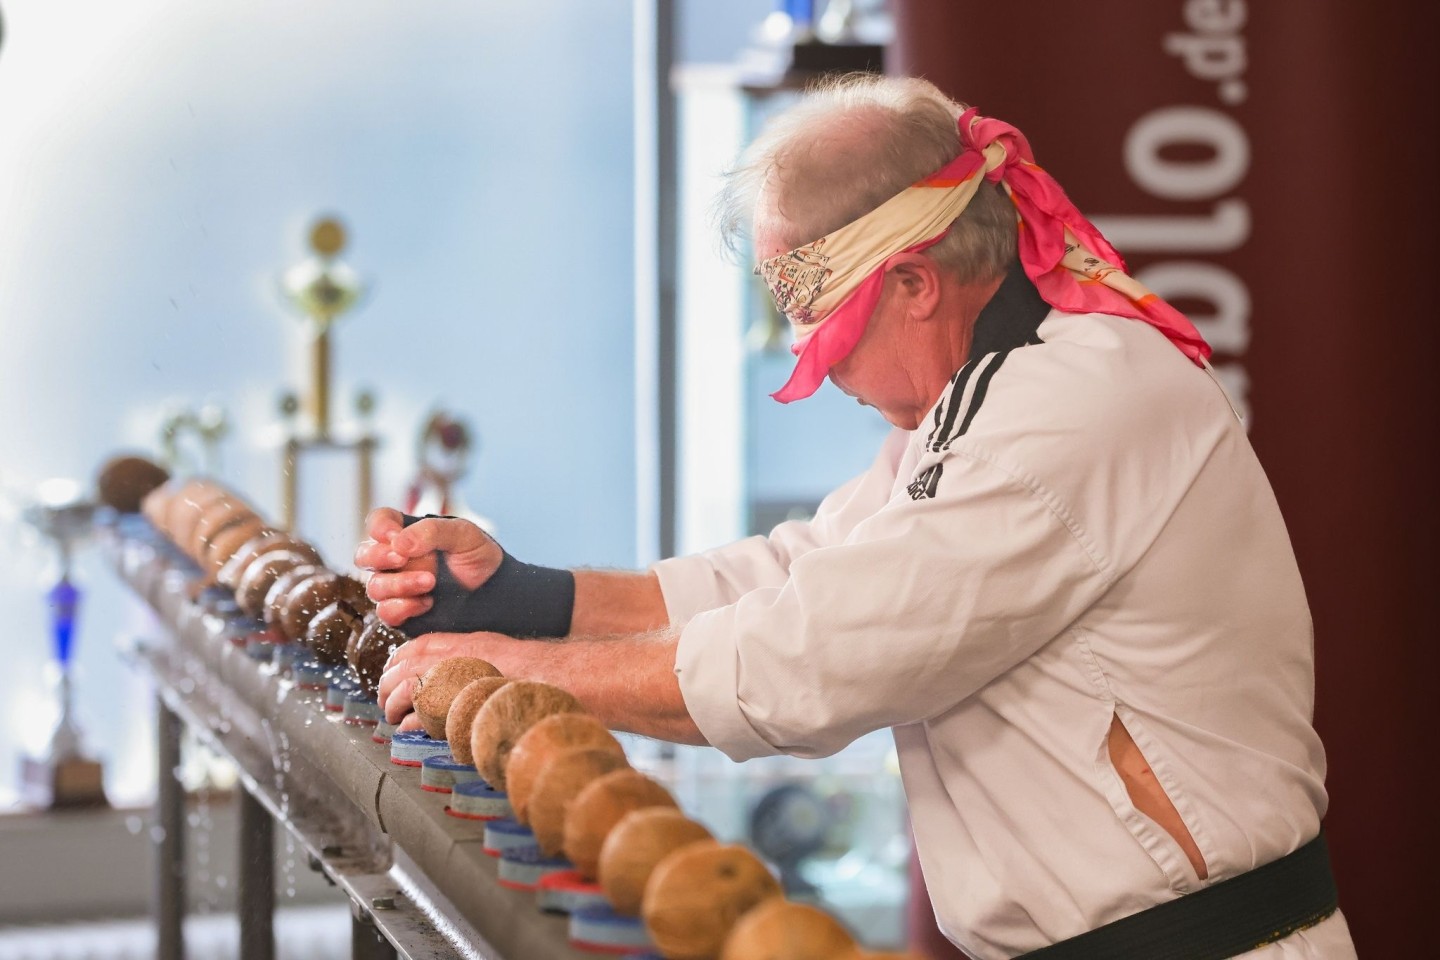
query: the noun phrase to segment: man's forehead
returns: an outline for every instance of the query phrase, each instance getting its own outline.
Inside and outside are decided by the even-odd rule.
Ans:
[[[752,234],[755,260],[757,267],[760,262],[791,250],[795,245],[788,242],[789,226],[773,209],[757,203],[752,223]]]

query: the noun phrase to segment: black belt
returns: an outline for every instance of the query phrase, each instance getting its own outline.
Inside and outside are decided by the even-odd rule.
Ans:
[[[1044,948],[1023,955],[1019,960],[1116,960],[1123,957],[1139,960],[1226,960],[1279,940],[1328,918],[1339,905],[1323,830],[1315,839],[1282,858],[1248,872]]]

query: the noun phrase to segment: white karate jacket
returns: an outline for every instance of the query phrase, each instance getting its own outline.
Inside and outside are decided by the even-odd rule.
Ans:
[[[1217,382],[1148,325],[1125,318],[1051,312],[1000,350],[971,358],[918,431],[893,433],[868,471],[826,497],[815,517],[706,553],[656,564],[671,623],[684,623],[675,668],[688,710],[709,742],[736,760],[770,754],[824,757],[875,728],[893,727],[920,860],[941,930],[967,953],[984,960],[1014,957],[1203,886],[1172,837],[1135,809],[1107,754],[1107,731],[1119,716],[1197,841],[1213,883],[1276,859],[1315,837],[1326,805],[1323,749],[1313,729],[1313,644],[1307,601],[1282,516],[1248,439]],[[1268,958],[1353,957],[1344,917],[1340,915],[1253,954]]]

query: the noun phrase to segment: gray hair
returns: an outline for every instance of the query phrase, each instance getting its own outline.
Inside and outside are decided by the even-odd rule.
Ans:
[[[792,248],[819,238],[873,210],[911,184],[941,168],[961,151],[956,121],[965,108],[924,79],[854,74],[823,81],[810,89],[799,102],[775,117],[724,176],[724,186],[714,205],[714,218],[727,248],[738,256],[749,229],[772,229]],[[1016,214],[1012,204],[999,185],[984,184],[943,239],[925,252],[962,282],[986,281],[1003,275],[1016,257]]]

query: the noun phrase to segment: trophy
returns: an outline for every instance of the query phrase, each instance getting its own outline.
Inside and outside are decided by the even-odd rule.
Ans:
[[[60,714],[43,758],[22,758],[22,792],[26,803],[43,808],[97,806],[106,804],[101,763],[85,756],[81,734],[73,712],[73,659],[75,647],[75,621],[81,593],[71,577],[73,549],[91,531],[95,504],[80,497],[78,485],[62,480],[41,484],[38,500],[24,510],[23,519],[57,547],[60,569],[59,578],[46,594],[50,609],[54,660],[57,669]]]
[[[361,300],[366,290],[362,279],[338,257],[347,242],[344,228],[338,219],[324,216],[313,224],[309,238],[312,256],[286,271],[281,279],[282,294],[307,322],[311,332],[310,383],[303,405],[309,419],[308,430],[295,422],[303,404],[291,393],[282,397],[281,410],[287,421],[282,467],[282,512],[285,529],[294,532],[297,525],[301,459],[308,453],[322,451],[352,451],[355,456],[359,530],[363,530],[372,497],[374,451],[378,442],[367,420],[374,407],[374,397],[366,391],[357,396],[356,409],[361,418],[360,432],[349,438],[339,438],[331,432],[331,339],[333,324]]]
[[[213,476],[219,473],[219,443],[229,434],[230,425],[225,411],[216,404],[205,404],[197,409],[186,407],[175,409],[166,416],[161,427],[161,442],[165,464],[174,472],[199,472]],[[192,436],[199,445],[198,456],[192,456],[190,446],[183,441]]]
[[[404,513],[420,516],[429,515],[457,516],[470,520],[487,532],[494,533],[492,522],[469,508],[458,488],[458,482],[468,470],[470,457],[475,443],[470,429],[464,420],[442,411],[435,411],[427,419],[422,429],[417,447],[417,474],[407,490],[404,502]]]

